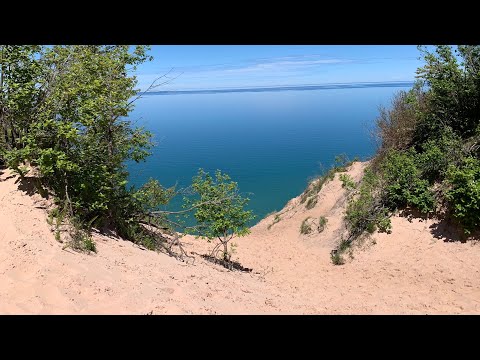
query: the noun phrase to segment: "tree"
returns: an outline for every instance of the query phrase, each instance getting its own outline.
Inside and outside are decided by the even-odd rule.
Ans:
[[[452,203],[452,211],[454,216],[463,226],[465,234],[468,235],[480,227],[480,160],[472,157],[467,157],[461,166],[457,167],[453,166],[448,170],[448,182],[452,185],[446,195],[447,199]]]
[[[26,136],[21,140],[25,145],[6,153],[10,167],[17,168],[21,161],[27,160],[39,168],[43,181],[55,194],[58,199],[74,213],[86,221],[96,218],[98,223],[115,230],[121,229],[123,220],[119,215],[130,197],[125,190],[128,176],[125,166],[126,160],[143,161],[149,154],[151,134],[140,128],[134,128],[127,117],[134,105],[132,98],[137,94],[135,76],[131,75],[138,65],[151,58],[146,54],[148,47],[112,46],[87,45],[45,47],[35,61],[40,70],[35,86],[40,92],[35,108],[33,121],[27,126]]]
[[[221,245],[223,248],[223,252],[222,257],[225,262],[230,262],[230,255],[228,251],[228,242],[235,236],[246,236],[250,231],[246,224],[255,217],[252,212],[244,210],[245,205],[248,203],[249,199],[243,197],[239,192],[237,183],[231,180],[229,176],[217,170],[215,174],[215,179],[208,173],[199,168],[198,174],[192,179],[192,187],[198,196],[195,200],[186,199],[186,207],[191,207],[194,211],[194,216],[198,223],[199,234],[202,238],[206,238],[210,241],[216,238],[219,242],[212,251],[210,255],[216,258]]]
[[[9,45],[0,45],[0,124],[1,128],[0,143],[3,151],[16,149],[25,146],[24,138],[30,125],[34,119],[34,115],[35,105],[38,103],[41,90],[38,84],[41,73],[41,67],[37,59],[41,51],[41,46]]]
[[[457,134],[464,138],[472,136],[478,128],[480,117],[480,46],[459,46],[455,48],[445,45],[435,46],[435,52],[430,52],[426,47],[419,47],[426,64],[417,70],[418,77],[423,83],[425,87],[429,109],[422,114],[423,118],[417,131],[418,140],[423,141],[427,138],[442,132],[445,127],[450,127]]]

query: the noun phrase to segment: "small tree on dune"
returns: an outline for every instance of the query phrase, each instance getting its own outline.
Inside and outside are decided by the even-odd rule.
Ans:
[[[212,251],[211,256],[215,258],[223,245],[223,252],[222,257],[224,261],[230,262],[230,255],[228,251],[228,242],[235,236],[245,236],[250,232],[247,223],[254,218],[253,212],[244,210],[245,205],[248,203],[249,199],[242,196],[239,192],[237,183],[231,180],[230,176],[217,170],[214,178],[202,169],[199,169],[197,176],[193,177],[192,187],[198,196],[195,200],[186,199],[187,206],[191,206],[194,210],[194,216],[198,224],[197,230],[200,237],[208,239],[209,242],[216,238],[219,242]]]

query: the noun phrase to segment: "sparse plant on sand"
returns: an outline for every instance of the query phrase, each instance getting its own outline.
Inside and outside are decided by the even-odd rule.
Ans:
[[[343,265],[345,262],[343,255],[350,246],[352,244],[346,240],[342,238],[338,247],[331,252],[331,259],[333,264],[336,265]]]
[[[311,218],[312,217],[307,217],[306,220],[305,218],[301,224],[300,231],[301,234],[308,234],[312,232],[311,223],[310,225],[309,221]]]
[[[211,256],[218,259],[218,253],[222,252],[221,259],[228,264],[232,255],[228,252],[228,243],[233,238],[247,235],[250,231],[247,223],[254,218],[252,212],[244,209],[249,199],[242,196],[239,192],[237,183],[231,180],[229,176],[217,170],[214,178],[202,169],[199,169],[198,175],[193,178],[192,186],[198,197],[196,200],[185,199],[185,207],[190,207],[194,209],[194,216],[197,221],[198,225],[196,229],[198,232],[197,236],[205,238],[209,241],[216,239],[220,242],[212,249]]]
[[[306,204],[306,209],[310,210],[310,209],[314,208],[317,203],[318,199],[316,195],[316,194],[309,198]]]
[[[326,217],[324,216],[320,216],[319,219],[318,226],[317,228],[319,233],[323,232],[326,227],[328,221]]]
[[[344,188],[348,191],[352,190],[356,188],[356,185],[351,176],[347,174],[341,174],[340,173],[339,178],[342,183],[342,188]]]
[[[268,225],[267,229],[270,230],[272,226],[276,224],[281,221],[281,216],[278,214],[276,214],[272,223]]]

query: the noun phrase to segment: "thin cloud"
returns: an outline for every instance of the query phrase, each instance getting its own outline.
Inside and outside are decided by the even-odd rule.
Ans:
[[[317,60],[282,60],[274,62],[269,62],[259,63],[252,65],[231,69],[223,69],[227,73],[236,73],[255,72],[267,70],[283,71],[298,70],[304,68],[309,68],[313,66],[323,65],[342,64],[351,63],[355,61],[347,59],[319,59]]]
[[[310,54],[308,55],[289,56],[269,58],[260,58],[247,60],[237,63],[230,63],[214,64],[183,67],[177,67],[176,70],[187,73],[202,73],[221,72],[225,71],[227,73],[256,71],[264,69],[269,69],[286,70],[304,67],[333,64],[352,63],[358,60],[336,58],[332,58],[324,55]],[[159,69],[160,72],[167,69]]]
[[[363,66],[369,64],[381,63],[391,60],[387,57],[383,58],[376,57],[364,58],[347,58],[330,56],[326,54],[303,54],[278,57],[247,59],[234,63],[226,63],[192,66],[176,67],[173,75],[182,74],[175,81],[163,87],[165,90],[174,89],[182,90],[203,88],[208,89],[226,87],[247,87],[279,85],[290,85],[310,83],[330,83],[339,80],[345,80],[346,74],[351,73],[340,67],[333,70],[337,66]],[[139,74],[139,87],[143,89],[151,78],[155,77],[151,74]],[[363,81],[372,77],[354,76],[350,74],[347,81]],[[164,72],[170,69],[157,69],[156,74]],[[384,81],[388,79],[373,77],[375,81]],[[399,80],[409,80],[397,74]],[[403,58],[402,60],[411,60]]]

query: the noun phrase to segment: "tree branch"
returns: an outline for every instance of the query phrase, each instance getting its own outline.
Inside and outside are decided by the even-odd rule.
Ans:
[[[174,69],[175,68],[171,68],[168,72],[160,76],[154,80],[146,90],[142,92],[126,105],[129,106],[146,94],[146,93],[155,88],[169,83],[177,78],[184,73],[181,73],[175,77],[171,78],[168,77],[168,73],[169,75]],[[155,83],[162,78],[167,78],[168,80],[158,84]]]
[[[194,210],[194,209],[204,205],[208,205],[210,204],[212,205],[219,204],[227,200],[233,199],[235,197],[233,196],[229,197],[227,197],[220,199],[210,201],[206,201],[201,203],[196,204],[188,209],[177,211],[171,211],[161,210],[155,211],[148,213],[154,216],[162,214],[180,214],[188,212]]]

